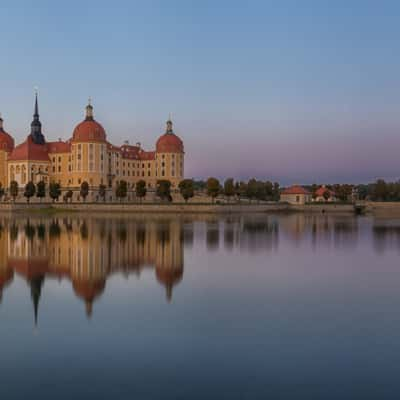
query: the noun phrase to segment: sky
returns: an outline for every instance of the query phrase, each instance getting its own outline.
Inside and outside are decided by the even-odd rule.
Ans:
[[[283,184],[302,183],[368,182],[380,177],[388,179],[400,179],[400,2],[359,0],[245,1],[230,0],[106,1],[35,1],[1,0],[0,6],[0,108],[6,129],[19,143],[27,136],[32,118],[34,87],[39,87],[40,116],[47,140],[70,139],[74,126],[82,119],[88,96],[92,98],[96,118],[106,129],[108,140],[116,144],[141,142],[146,149],[154,149],[156,139],[165,131],[165,122],[171,112],[176,133],[183,139],[185,147],[185,173],[186,177],[205,178],[210,176],[277,180]]]

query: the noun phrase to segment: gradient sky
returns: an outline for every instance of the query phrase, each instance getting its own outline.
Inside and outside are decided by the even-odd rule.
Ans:
[[[187,177],[228,176],[279,180],[282,184],[316,182],[363,182],[379,177],[397,179],[400,175],[400,2],[359,0],[245,1],[226,0],[170,1],[34,1],[2,0],[0,4],[0,108],[8,131],[20,142],[28,135],[33,108],[33,86],[39,86],[41,119],[47,139],[69,138],[76,123],[81,120],[88,96],[92,96],[96,119],[106,128],[109,141],[118,144],[129,138],[131,143],[139,141],[148,149],[153,148],[156,138],[163,132],[168,113],[172,113],[176,133],[184,139],[186,154],[186,173]]]

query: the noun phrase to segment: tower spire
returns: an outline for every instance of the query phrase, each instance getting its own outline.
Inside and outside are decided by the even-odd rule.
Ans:
[[[35,118],[39,119],[39,115],[38,102],[38,90],[39,89],[35,88],[35,101],[34,114],[34,118],[37,117]]]
[[[33,120],[31,124],[31,135],[32,139],[35,144],[45,144],[45,140],[44,136],[42,132],[42,126],[39,117],[38,96],[38,91],[36,87],[35,90],[35,102],[34,109]]]
[[[86,107],[86,120],[93,120],[93,111],[92,100],[90,96],[88,99],[88,103]]]
[[[3,131],[3,121],[1,113],[0,114],[0,131]]]
[[[169,117],[166,123],[166,133],[170,134],[174,133],[173,130],[173,125],[171,115],[171,113],[169,113]]]
[[[31,292],[31,296],[34,308],[34,316],[35,326],[37,326],[38,318],[39,298],[40,300],[41,291],[44,281],[44,277],[45,276],[41,275],[34,278],[30,281]]]

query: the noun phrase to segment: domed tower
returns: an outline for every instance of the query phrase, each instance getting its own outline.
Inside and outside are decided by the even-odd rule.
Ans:
[[[157,140],[156,147],[156,169],[157,179],[166,179],[171,181],[172,187],[176,189],[179,183],[184,177],[184,148],[183,141],[174,133],[172,120],[170,118],[166,123],[166,132]]]
[[[100,184],[106,184],[106,180],[108,168],[106,132],[100,123],[95,120],[93,114],[93,107],[89,99],[88,105],[86,107],[86,112],[85,119],[75,127],[71,141],[71,151],[72,155],[71,164],[71,186],[79,188],[83,181],[88,182],[89,186],[94,189],[98,188]]]
[[[14,148],[14,139],[4,130],[3,125],[3,120],[0,114],[0,182],[3,188],[8,187],[9,183],[8,180],[7,163],[8,157],[11,152]]]

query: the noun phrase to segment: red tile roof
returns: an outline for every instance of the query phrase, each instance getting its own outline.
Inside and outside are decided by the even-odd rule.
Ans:
[[[47,145],[49,154],[50,153],[67,153],[71,151],[71,143],[69,142],[57,141],[55,142],[48,142]]]
[[[317,197],[322,197],[325,192],[328,191],[331,197],[333,197],[335,196],[335,192],[323,186],[321,186],[321,187],[317,189],[315,193]]]
[[[30,135],[29,135],[25,141],[21,144],[16,147],[11,153],[8,159],[10,161],[23,161],[27,160],[40,161],[50,161],[49,159],[47,146],[46,144],[42,145],[34,143]]]
[[[139,159],[142,160],[155,160],[155,151],[143,151],[139,152]]]
[[[285,189],[281,194],[285,195],[311,195],[309,194],[311,193],[301,186],[297,185],[294,185],[290,187]]]
[[[182,153],[184,152],[184,148],[182,140],[176,135],[173,133],[166,133],[160,137],[157,141],[156,145],[156,149],[158,153]]]
[[[77,142],[106,142],[106,133],[102,125],[93,119],[86,119],[77,125],[74,130],[73,134],[72,141]]]
[[[2,128],[0,128],[0,150],[6,150],[7,152],[11,152],[14,147],[14,139]]]

